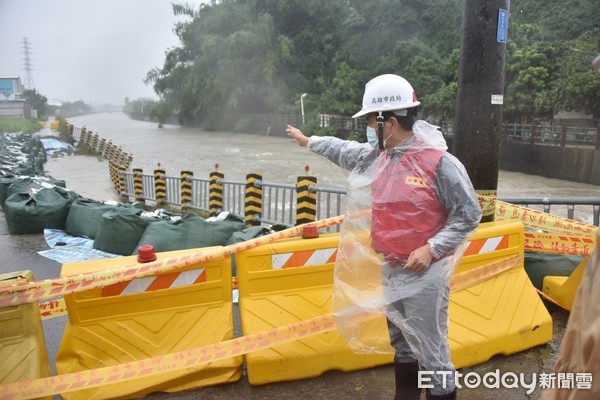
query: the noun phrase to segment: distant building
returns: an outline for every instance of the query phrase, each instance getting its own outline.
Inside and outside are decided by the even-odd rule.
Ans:
[[[37,117],[37,113],[28,106],[22,96],[23,91],[24,89],[19,76],[0,76],[0,117],[7,117],[26,118]]]

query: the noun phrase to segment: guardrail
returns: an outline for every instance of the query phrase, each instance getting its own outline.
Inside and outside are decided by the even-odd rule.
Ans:
[[[217,183],[220,187],[221,200],[214,211],[227,210],[248,217],[248,189],[259,188],[261,193],[259,212],[252,216],[256,223],[296,225],[299,206],[298,185],[274,183],[257,180],[250,182],[217,179]],[[545,212],[574,219],[576,206],[584,213],[592,215],[593,225],[600,226],[600,197],[529,197],[525,198],[498,198],[509,203],[527,206],[538,206]],[[314,195],[314,217],[318,220],[344,214],[346,198],[346,190],[338,188],[317,187],[315,177],[311,177],[315,184],[308,186],[307,191]],[[134,183],[134,172],[122,171],[124,187],[119,190],[122,198],[156,202],[162,200],[156,196],[156,182],[155,175],[141,174],[142,184],[137,193]],[[193,177],[187,179],[191,184],[191,200],[184,206],[206,212],[211,212],[211,180]],[[166,196],[163,200],[167,205],[182,206],[182,190],[181,177],[165,176]]]
[[[318,220],[343,214],[346,191],[342,189],[317,187],[317,177],[298,177],[298,181],[310,178],[311,183],[302,185],[298,183],[296,185],[266,182],[261,180],[245,181],[226,180],[222,178],[214,180],[194,177],[188,174],[184,181],[191,183],[189,190],[190,198],[185,204],[181,199],[185,196],[181,177],[163,175],[163,170],[149,174],[141,173],[138,168],[130,171],[115,163],[111,163],[111,177],[123,200],[130,200],[180,206],[210,213],[212,215],[224,210],[245,216],[248,224],[252,219],[254,223],[281,224],[292,226],[297,224],[302,209],[306,210]],[[248,195],[252,188],[260,192],[260,204],[251,209],[249,205],[252,201]],[[304,196],[300,193],[303,189],[309,193]],[[156,193],[161,193],[164,187],[164,198]],[[331,227],[338,230],[340,227]]]

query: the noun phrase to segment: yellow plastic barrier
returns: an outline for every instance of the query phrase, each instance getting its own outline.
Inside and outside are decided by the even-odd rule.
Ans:
[[[215,256],[212,260],[194,264],[171,273],[136,279],[65,296],[69,317],[57,355],[56,366],[57,374],[65,374],[115,365],[177,352],[233,339],[233,319],[230,258],[225,256]],[[224,360],[151,377],[122,382],[116,381],[110,385],[62,394],[67,399],[95,399],[129,397],[140,397],[152,392],[174,392],[240,380],[243,358],[239,356]],[[68,276],[126,266],[137,263],[136,256],[64,264],[60,276]],[[157,261],[194,253],[197,249],[158,253]]]
[[[50,125],[51,130],[57,130],[59,128],[60,124],[60,122],[58,121],[52,121],[51,120]]]
[[[542,286],[543,292],[565,309],[570,311],[572,307],[577,290],[584,274],[590,258],[584,258],[575,270],[568,277],[564,276],[548,276],[544,277]]]
[[[552,339],[552,319],[528,277],[522,264],[497,276],[485,280],[478,284],[454,293],[450,296],[449,315],[449,338],[452,361],[458,369],[484,362],[496,354],[512,354],[548,342]],[[523,253],[524,239],[524,229],[522,223],[506,221],[482,223],[476,232],[469,240],[467,249],[455,273],[461,273],[498,260]]]
[[[267,244],[236,254],[239,294],[239,308],[244,336],[305,320],[332,312],[333,263],[336,256],[339,238],[337,233],[310,239],[290,239],[271,244]],[[347,371],[362,369],[393,362],[393,354],[362,355],[354,354],[337,331],[333,330],[294,342],[247,354],[246,361],[249,382],[255,385],[317,376],[328,370],[336,369]]]
[[[15,306],[0,308],[0,383],[3,384],[46,377],[50,376],[50,370],[47,358],[44,336],[37,303],[31,303]],[[0,275],[0,284],[14,284],[26,281],[34,281],[32,271],[22,271]]]

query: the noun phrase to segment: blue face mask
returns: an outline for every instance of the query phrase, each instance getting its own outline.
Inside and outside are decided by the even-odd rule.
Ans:
[[[376,132],[376,129],[368,126],[366,130],[366,135],[368,143],[374,148],[378,148],[379,145],[379,141],[378,136]],[[391,135],[391,134],[386,138],[385,138],[383,142],[384,146],[385,147],[387,140]]]
[[[378,137],[375,128],[367,126],[366,131],[366,135],[368,143],[374,148],[378,148]]]

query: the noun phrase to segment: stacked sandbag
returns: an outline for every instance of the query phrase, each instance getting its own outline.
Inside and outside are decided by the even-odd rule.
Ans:
[[[122,204],[103,214],[95,236],[93,247],[96,249],[115,254],[127,256],[132,255],[136,249],[139,241],[148,225],[168,218],[170,215],[163,212],[150,213],[134,206]]]
[[[221,220],[210,221],[202,218],[194,214],[188,214],[182,217],[172,218],[149,225],[140,239],[135,250],[135,254],[137,254],[137,248],[142,245],[152,245],[156,252],[161,252],[205,247],[225,245],[232,234],[244,228],[244,222],[241,217],[227,213],[227,216]]]
[[[70,204],[77,198],[77,194],[60,187],[56,186],[48,188],[44,187],[40,188],[30,188],[25,191],[19,191],[9,195],[4,204],[4,211],[8,227],[9,234],[39,234],[43,233],[44,229],[65,229],[65,225],[69,210]]]
[[[18,193],[25,193],[31,189],[52,188],[56,186],[64,188],[66,187],[64,180],[58,180],[51,177],[39,176],[11,175],[6,175],[0,176],[0,204],[4,210],[4,203],[11,194]]]
[[[95,239],[98,228],[102,221],[103,214],[114,209],[118,205],[114,204],[110,204],[86,198],[79,198],[71,204],[67,218],[65,228],[66,231],[69,235],[86,237],[90,239]]]
[[[35,137],[29,132],[14,132],[10,133],[4,133],[0,134],[0,175],[10,174],[29,175],[44,175],[43,166],[46,161],[47,157],[44,147],[39,138]]]

